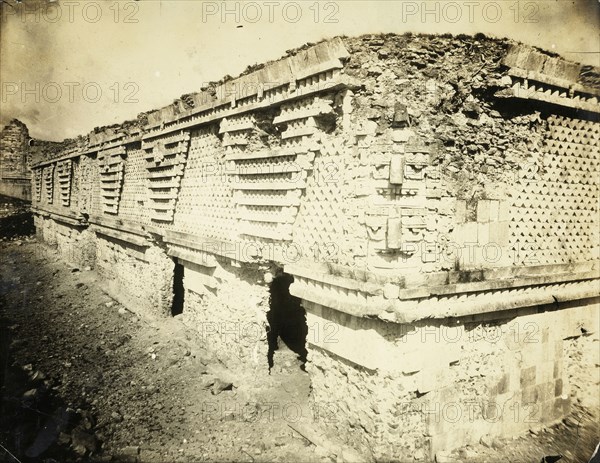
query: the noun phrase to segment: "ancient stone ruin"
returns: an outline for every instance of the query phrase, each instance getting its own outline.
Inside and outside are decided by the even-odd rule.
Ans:
[[[563,355],[563,339],[580,337],[598,326],[599,251],[598,186],[600,123],[598,71],[512,41],[476,37],[381,35],[328,40],[290,53],[287,57],[253,69],[120,126],[97,129],[82,142],[32,166],[32,205],[39,239],[58,249],[67,261],[97,269],[111,295],[135,311],[161,317],[176,315],[193,327],[230,367],[260,375],[268,375],[271,343],[267,331],[275,329],[305,347],[314,405],[336,403],[336,418],[325,425],[362,452],[383,460],[430,459],[438,451],[477,441],[484,435],[515,436],[535,426],[557,422],[569,412],[569,387]]]
[[[9,122],[0,134],[0,194],[27,200],[31,199],[31,175],[30,171],[31,163],[31,157],[29,154],[29,147],[30,139],[28,130],[25,124],[16,119]]]
[[[52,156],[61,150],[63,143],[57,143],[31,138],[26,124],[17,119],[12,119],[0,132],[0,195],[31,201],[31,165],[42,158]]]

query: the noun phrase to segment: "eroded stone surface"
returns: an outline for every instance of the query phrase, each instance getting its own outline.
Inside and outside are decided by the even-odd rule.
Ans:
[[[489,435],[492,449],[538,425],[555,423],[570,413],[570,386],[563,353],[567,340],[597,335],[599,250],[598,221],[598,85],[580,78],[582,67],[532,48],[483,37],[442,37],[385,35],[328,40],[216,87],[214,92],[198,93],[122,126],[99,129],[33,167],[32,188],[39,241],[57,247],[64,258],[80,267],[95,267],[109,292],[132,311],[152,317],[175,315],[193,329],[222,362],[255,375],[268,375],[268,318],[271,281],[285,272],[294,277],[289,296],[300,298],[307,313],[307,344],[313,408],[335,416],[335,434],[377,459],[444,458],[457,443],[476,444]]]

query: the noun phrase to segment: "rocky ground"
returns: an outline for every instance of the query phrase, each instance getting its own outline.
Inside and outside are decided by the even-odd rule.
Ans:
[[[28,202],[0,195],[0,242],[13,240],[23,239],[31,235],[35,232],[32,216],[29,210],[30,205]]]
[[[276,353],[275,366],[268,380],[239,377],[218,362],[200,342],[196,334],[176,319],[152,320],[131,313],[101,291],[93,269],[77,269],[62,263],[56,253],[35,242],[23,204],[1,201],[0,228],[4,234],[0,247],[0,396],[0,462],[65,462],[69,461],[166,462],[238,461],[257,462],[298,461],[305,462],[358,461],[356,454],[332,440],[323,439],[317,430],[319,424],[308,406],[309,380],[293,353],[284,348]],[[438,455],[438,461],[467,462],[539,462],[543,456],[563,454],[563,462],[587,461],[598,439],[598,344],[591,335],[584,343],[569,343],[569,356],[581,366],[572,372],[574,402],[573,415],[556,426],[534,430],[514,440],[484,440],[480,445],[465,447],[452,453]]]
[[[312,416],[307,404],[309,381],[294,353],[283,346],[276,354],[275,366],[270,377],[260,383],[233,375],[197,342],[197,336],[176,319],[156,321],[141,318],[127,310],[100,290],[95,273],[89,269],[77,269],[60,262],[56,253],[37,244],[27,220],[20,220],[21,204],[16,202],[10,215],[6,210],[0,220],[1,230],[9,230],[0,246],[0,311],[1,367],[0,461],[43,461],[47,463],[69,461],[172,462],[229,461],[330,461],[328,455],[335,457],[335,443],[316,445],[304,436],[311,435]],[[8,210],[9,201],[1,203]]]
[[[210,355],[177,320],[171,319],[157,323],[142,319],[125,309],[98,289],[94,271],[70,268],[58,262],[54,254],[41,251],[33,238],[22,242],[12,243],[2,249],[2,306],[4,383],[1,428],[3,445],[23,461],[49,461],[137,461],[153,462],[242,461],[320,461],[323,456],[314,453],[310,443],[293,429],[310,420],[306,403],[308,379],[290,350],[279,352],[278,367],[260,390],[229,372]]]

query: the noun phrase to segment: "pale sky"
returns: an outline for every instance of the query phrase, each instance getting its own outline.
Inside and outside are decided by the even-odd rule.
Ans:
[[[96,126],[108,125],[133,118],[140,112],[167,105],[184,93],[198,92],[204,83],[239,74],[249,65],[279,58],[289,49],[337,35],[356,35],[381,32],[484,33],[491,36],[508,37],[558,53],[569,59],[587,64],[600,65],[600,3],[596,0],[543,0],[453,1],[449,0],[329,1],[294,1],[106,0],[91,1],[5,0],[1,4],[0,37],[1,125],[16,117],[28,125],[31,136],[54,141],[87,133]]]

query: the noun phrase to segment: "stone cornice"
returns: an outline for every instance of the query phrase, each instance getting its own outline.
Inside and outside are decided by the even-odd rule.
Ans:
[[[477,282],[430,286],[408,289],[401,289],[390,283],[382,286],[371,282],[362,282],[291,265],[285,267],[285,271],[295,276],[295,281],[289,291],[297,297],[359,317],[374,317],[400,323],[407,323],[428,318],[462,317],[482,313],[501,311],[584,298],[597,297],[600,293],[600,266],[598,262],[585,263],[548,266],[545,273],[543,266],[527,269],[533,272],[530,276],[523,275],[525,267],[511,267],[503,270],[508,276]]]

